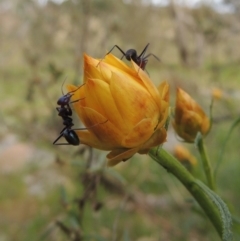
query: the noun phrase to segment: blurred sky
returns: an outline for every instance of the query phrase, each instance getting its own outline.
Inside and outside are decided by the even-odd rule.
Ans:
[[[222,0],[174,0],[175,4],[176,3],[190,7],[196,7],[202,4],[206,4],[211,6],[217,11],[221,13],[228,12],[232,12],[233,10],[232,6],[221,3],[224,1]],[[166,6],[169,2],[169,0],[142,0],[143,3],[148,4],[151,2],[151,3],[162,6]],[[38,1],[40,5],[44,5],[49,1],[50,1],[61,4],[63,2],[67,0],[36,0]],[[128,3],[132,2],[130,1],[132,0],[123,0],[123,2]]]
[[[229,12],[233,11],[233,10],[232,6],[224,4],[223,5],[223,0],[174,0],[175,4],[176,3],[190,7],[196,7],[202,4],[206,4],[212,6],[216,11],[221,12]],[[157,5],[166,5],[171,1],[167,0],[151,0],[151,2]],[[146,2],[149,2],[149,0],[146,0]]]

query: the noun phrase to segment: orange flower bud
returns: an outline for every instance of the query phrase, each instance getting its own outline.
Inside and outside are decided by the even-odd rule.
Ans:
[[[201,107],[185,92],[182,89],[178,88],[177,93],[175,111],[173,126],[178,135],[186,141],[189,142],[194,142],[195,139],[198,132],[201,132],[202,135],[206,135],[209,130],[210,126],[210,121],[208,117],[207,117]]]
[[[213,98],[217,100],[222,99],[223,95],[223,94],[222,90],[218,88],[214,88],[212,91],[212,94]]]
[[[132,61],[132,67],[128,67],[124,62],[118,59],[109,53],[101,62],[86,55],[84,57],[84,85],[76,91],[72,97],[71,101],[81,99],[73,104],[74,108],[82,122],[87,127],[95,126],[86,130],[76,130],[81,142],[82,143],[98,149],[112,151],[106,156],[109,160],[108,164],[112,166],[120,162],[128,159],[137,152],[143,154],[147,153],[151,147],[161,144],[166,140],[166,132],[164,125],[168,116],[169,98],[169,85],[164,81],[157,89],[154,85],[147,74]],[[68,86],[69,91],[75,90],[77,86]]]
[[[188,149],[187,149],[181,145],[177,145],[176,147],[175,145],[174,152],[174,156],[182,163],[187,165],[188,164],[192,165],[190,166],[195,166],[197,163],[197,161],[195,157],[190,153]]]

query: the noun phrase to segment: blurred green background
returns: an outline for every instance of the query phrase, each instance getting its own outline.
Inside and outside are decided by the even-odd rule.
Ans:
[[[80,84],[82,77],[82,56],[84,52],[94,57],[101,58],[117,43],[124,51],[133,48],[139,52],[150,42],[148,52],[160,57],[161,63],[150,57],[146,70],[157,85],[166,79],[171,87],[171,102],[174,106],[176,87],[181,87],[197,100],[208,114],[213,89],[218,88],[221,92],[221,98],[215,101],[213,110],[214,126],[206,141],[207,147],[213,167],[215,167],[230,126],[239,115],[240,88],[240,6],[238,0],[212,1],[169,1],[131,0],[70,0],[66,1],[30,0],[0,0],[0,80],[1,84],[0,93],[0,210],[0,241],[38,241],[42,240],[57,241],[71,240],[152,241],[211,241],[220,239],[213,227],[201,212],[183,186],[163,168],[158,166],[146,155],[135,155],[132,159],[113,168],[104,168],[105,153],[82,146],[53,146],[52,142],[56,139],[63,126],[55,108],[58,98],[62,95],[61,88],[62,82]],[[234,217],[234,232],[235,240],[240,240],[240,229],[238,219],[240,215],[240,183],[239,179],[240,159],[239,127],[236,127],[227,144],[222,163],[217,173],[218,193],[228,205]],[[195,175],[205,181],[197,150],[192,145],[185,145],[198,160],[198,165],[190,169]],[[172,152],[179,142],[170,125],[167,143],[163,147]],[[116,48],[112,53],[121,58],[121,53]],[[75,126],[80,127],[81,123],[75,118]]]

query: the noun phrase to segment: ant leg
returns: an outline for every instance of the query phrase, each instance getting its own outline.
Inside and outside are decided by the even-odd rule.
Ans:
[[[105,56],[111,53],[115,47],[120,51],[123,55],[121,59],[125,56],[127,55],[125,53],[118,45],[114,45],[109,52],[106,53]],[[98,67],[98,66],[102,60],[102,58],[97,65],[96,67]]]
[[[57,139],[58,140],[55,140],[53,144],[56,145],[73,145],[69,143],[55,143],[64,135],[60,135]]]
[[[60,133],[61,136],[62,134],[67,128],[68,127],[64,127]],[[58,140],[53,141],[56,142]],[[60,135],[59,140],[61,137]]]
[[[145,61],[148,57],[153,56],[156,60],[161,61],[157,56],[151,53],[150,53],[143,58]]]
[[[71,145],[73,144],[65,143],[58,143],[56,144],[53,145]]]
[[[114,45],[112,48],[105,56],[111,53],[115,47],[125,56],[126,55],[124,51],[117,45]]]
[[[72,91],[69,92],[64,96],[69,95],[70,95],[70,99],[74,94],[74,92],[75,92],[83,86],[85,85],[85,83],[79,86],[79,87]],[[85,97],[83,98],[81,98],[70,102],[69,104],[71,104],[79,101],[80,100],[85,99]]]
[[[67,142],[69,143],[55,143],[62,137],[64,137],[64,133],[63,133],[67,128],[66,126],[61,132],[59,136],[60,137],[56,137],[58,138],[53,142],[53,145],[74,145],[74,144]],[[66,137],[65,138],[66,140]]]
[[[86,97],[82,98],[69,102],[71,103],[68,104],[71,104],[79,101],[80,100],[86,99],[84,98]]]
[[[94,127],[100,124],[103,124],[107,122],[108,120],[105,121],[100,123],[98,123],[93,125],[89,127],[79,128],[73,129],[71,129],[75,131],[76,130],[86,130]],[[61,133],[62,133],[62,132],[61,131]]]
[[[145,47],[142,52],[138,57],[138,58],[142,58],[140,57],[144,56],[145,52],[146,52],[149,45],[149,42]]]
[[[60,137],[56,137],[58,138],[53,142],[53,145],[60,145],[58,144],[54,144],[63,136],[62,131],[63,133],[64,129],[66,129],[65,127],[61,132],[59,136]]]

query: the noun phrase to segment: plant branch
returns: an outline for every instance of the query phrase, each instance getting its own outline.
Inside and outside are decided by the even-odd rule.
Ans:
[[[222,236],[223,230],[221,217],[219,213],[217,208],[211,200],[206,194],[202,188],[198,185],[197,181],[187,170],[183,165],[170,154],[168,152],[161,148],[157,149],[158,148],[152,148],[149,152],[150,157],[163,167],[169,172],[173,174],[187,189],[192,195],[198,203],[202,208],[214,226],[221,238]]]

